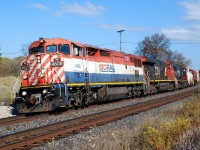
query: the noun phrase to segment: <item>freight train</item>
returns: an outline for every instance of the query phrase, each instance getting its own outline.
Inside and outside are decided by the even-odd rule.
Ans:
[[[169,61],[163,62],[159,62],[151,58],[147,58],[143,57],[116,51],[97,47],[60,38],[49,39],[41,38],[38,40],[33,42],[29,47],[29,53],[25,60],[21,62],[21,68],[20,72],[21,82],[21,86],[19,90],[16,94],[15,102],[17,109],[20,113],[47,112],[55,110],[62,107],[68,108],[73,107],[75,108],[88,106],[93,103],[109,101],[119,99],[138,97],[138,96],[151,94],[159,92],[180,89],[195,84],[199,83],[199,73],[186,67],[172,66]]]

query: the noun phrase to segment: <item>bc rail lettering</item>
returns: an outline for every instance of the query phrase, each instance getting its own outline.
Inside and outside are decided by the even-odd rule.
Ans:
[[[102,72],[115,72],[115,70],[114,65],[108,64],[100,64],[99,67],[99,71]]]

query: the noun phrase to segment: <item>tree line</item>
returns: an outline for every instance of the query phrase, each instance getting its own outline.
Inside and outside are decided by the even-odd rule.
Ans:
[[[11,76],[19,76],[20,71],[20,67],[21,61],[25,58],[21,56],[14,58],[0,57],[0,77]]]
[[[152,58],[160,62],[170,61],[172,65],[183,66],[187,66],[191,65],[191,60],[186,58],[182,53],[170,49],[170,41],[165,35],[156,33],[156,34],[150,36],[146,36],[143,41],[139,42],[136,52],[138,55]]]
[[[0,49],[0,77],[11,76],[19,76],[20,72],[20,69],[21,63],[25,58],[28,54],[28,48],[29,44],[22,44],[21,47],[20,52],[21,50],[22,56],[20,56],[13,58],[3,57],[2,53],[1,52],[1,46]]]

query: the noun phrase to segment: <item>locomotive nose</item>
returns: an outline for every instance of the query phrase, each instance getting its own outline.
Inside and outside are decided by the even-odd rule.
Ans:
[[[33,94],[26,100],[26,104],[29,105],[36,105],[40,103],[41,103],[41,94]]]
[[[37,101],[37,98],[36,97],[32,95],[31,98],[30,96],[26,102],[27,105],[35,105]]]

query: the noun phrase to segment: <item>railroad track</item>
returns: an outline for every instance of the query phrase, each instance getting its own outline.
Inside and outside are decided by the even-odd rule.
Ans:
[[[17,120],[20,120],[26,118],[26,116],[24,115],[18,115],[20,116],[9,117],[1,119],[0,120],[0,127],[11,124],[13,124],[11,123]]]
[[[32,121],[34,119],[47,117],[49,115],[48,113],[45,113],[41,114],[37,114],[29,116],[24,115],[20,115],[12,117],[11,117],[0,119],[0,127],[9,125],[13,124],[17,124],[18,123]]]
[[[13,149],[28,149],[36,146],[51,140],[53,138],[57,139],[58,138],[62,138],[89,128],[95,126],[106,124],[129,116],[158,107],[190,96],[193,94],[194,90],[193,90],[186,92],[173,95],[162,98],[159,98],[151,101],[139,103],[137,104],[111,110],[91,115],[83,117],[73,119],[41,127],[25,131],[20,132],[2,137],[0,137],[0,149],[2,150]]]
[[[19,115],[17,116],[4,118],[0,119],[0,127],[11,125],[15,124],[20,123],[31,121],[37,119],[39,119],[51,116],[52,115],[50,115],[47,113],[37,113],[39,114],[30,115],[26,116],[28,115]],[[59,113],[65,114],[65,113],[67,114],[71,112],[77,111],[78,110],[68,109],[68,111],[60,111]],[[94,105],[91,105],[89,109],[96,108],[100,106],[98,105],[99,106]],[[116,103],[117,104],[122,102],[120,101],[115,101],[112,103]],[[124,100],[123,102],[130,101],[128,100]],[[197,93],[200,91],[196,90],[196,94]],[[107,104],[101,104],[101,106],[105,105]],[[157,95],[161,94],[163,93],[159,93]],[[135,99],[136,101],[136,98]]]

